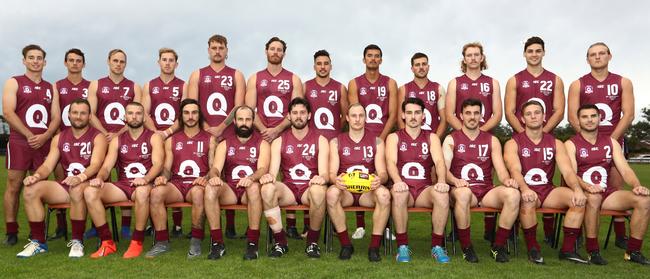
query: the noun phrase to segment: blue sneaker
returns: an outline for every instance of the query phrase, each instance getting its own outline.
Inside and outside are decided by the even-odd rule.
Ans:
[[[93,227],[89,228],[84,234],[84,239],[88,239],[97,237],[98,235],[96,229]]]
[[[24,250],[17,254],[16,256],[19,258],[28,258],[34,256],[38,254],[47,252],[48,248],[47,244],[43,243],[38,242],[40,241],[35,240],[31,240],[29,243],[24,246]]]
[[[123,239],[127,239],[127,240],[131,238],[131,234],[130,227],[126,226],[122,226],[121,229],[121,235]]]
[[[411,254],[408,246],[406,245],[402,245],[398,247],[398,249],[396,257],[396,261],[399,262],[410,262],[411,260]]]
[[[436,259],[438,263],[449,263],[450,259],[447,254],[445,249],[440,246],[434,246],[431,250],[431,255]]]

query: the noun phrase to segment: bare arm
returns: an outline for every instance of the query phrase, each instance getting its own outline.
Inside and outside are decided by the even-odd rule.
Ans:
[[[60,158],[60,152],[58,146],[59,139],[59,135],[56,135],[51,142],[49,152],[42,165],[38,167],[38,169],[31,175],[37,178],[37,179],[31,183],[35,183],[37,181],[43,180],[47,180],[49,175],[55,168]]]
[[[374,165],[375,163],[375,169],[378,176],[382,185],[385,185],[388,181],[388,174],[386,170],[385,151],[385,145],[383,141],[379,138],[377,138],[376,142],[377,150],[375,156]]]
[[[506,186],[510,186],[508,181],[511,177],[505,165],[502,153],[501,145],[498,139],[493,135],[491,141],[492,148],[491,152],[492,162],[500,182]]]
[[[384,140],[392,130],[394,126],[397,119],[398,109],[398,101],[397,96],[398,94],[396,81],[390,78],[389,85],[389,115],[384,127],[380,135],[380,139]]]
[[[223,170],[225,164],[226,154],[226,146],[227,148],[226,140],[223,140],[217,145],[213,161],[212,166],[209,172],[209,176],[210,178],[217,177],[221,177],[221,174]]]
[[[401,105],[398,105],[398,111],[397,122],[396,120],[399,129],[403,129],[405,126],[404,119],[402,118],[403,112]],[[405,99],[405,87],[404,85],[399,87],[398,91],[398,95],[397,99],[399,104],[401,104]]]
[[[92,127],[94,127],[105,135],[109,132],[104,128],[99,120],[98,115],[101,114],[97,111],[98,107],[97,91],[98,83],[96,80],[90,83],[88,90],[88,95],[87,99],[90,105],[91,109],[90,123]]]
[[[249,78],[247,82],[246,89],[245,100],[245,104],[250,107],[255,111],[256,115],[254,121],[254,127],[258,129],[259,131],[263,131],[267,129],[262,123],[260,119],[260,113],[256,110],[257,104],[256,80],[256,74],[252,74]]]
[[[556,139],[556,154],[555,156],[556,164],[566,182],[567,186],[577,192],[578,191],[582,192],[582,188],[579,182],[575,172],[572,167],[572,164],[570,160],[566,149],[564,144],[560,141]]]
[[[110,142],[106,156],[102,166],[96,176],[99,181],[105,181],[110,177],[110,173],[114,166],[117,160],[118,152],[118,137],[114,137]]]
[[[359,103],[358,92],[358,90],[355,79],[353,79],[349,81],[348,86],[348,100],[349,104],[354,104]]]
[[[279,137],[274,140],[273,141],[270,148],[270,162],[268,170],[270,170],[268,172],[273,178],[277,177],[280,168],[281,160],[281,153],[282,137]]]
[[[329,180],[331,181],[332,185],[336,180],[339,174],[338,172],[340,161],[339,162],[338,149],[338,140],[337,138],[333,138],[329,143]]]
[[[400,172],[397,166],[398,152],[397,146],[398,142],[398,137],[395,133],[391,133],[386,140],[386,146],[385,155],[386,165],[387,171],[389,176],[395,185],[396,184],[402,182],[401,175],[400,177]],[[376,161],[378,158],[376,156]]]
[[[345,127],[345,126],[347,122],[346,116],[348,111],[349,104],[348,93],[347,88],[342,83],[341,88],[341,95],[339,105],[340,103],[340,109],[341,113],[340,117],[341,119],[340,124],[341,122],[341,128]]]
[[[5,119],[11,128],[15,130],[26,138],[28,139],[33,136],[32,132],[23,124],[19,116],[15,113],[17,102],[17,97],[18,85],[17,81],[13,77],[5,83],[3,91],[3,100],[2,98],[3,114]]]
[[[626,78],[622,78],[621,85],[622,85],[621,106],[622,112],[623,114],[619,122],[612,133],[611,137],[617,140],[621,138],[629,127],[634,119],[634,111],[635,103],[632,82]]]
[[[456,102],[456,79],[452,79],[448,85],[447,95],[445,99],[445,113],[447,120],[447,122],[453,129],[458,130],[462,128],[462,123],[455,114]]]
[[[267,173],[269,169],[270,153],[270,144],[263,140],[260,145],[260,152],[258,160],[257,167],[256,171],[251,175],[247,177],[253,181],[258,181],[263,175]]]
[[[486,121],[484,125],[480,127],[480,130],[488,132],[498,126],[502,118],[503,113],[502,109],[502,105],[500,91],[500,87],[499,82],[495,79],[493,79],[492,108],[492,114],[488,120]]]
[[[521,192],[529,191],[530,189],[526,182],[522,173],[522,168],[521,163],[519,159],[518,153],[518,144],[514,140],[509,139],[504,146],[504,161],[511,176],[515,181],[519,187]]]
[[[453,158],[453,154],[454,142],[452,135],[448,135],[443,142],[442,147],[442,151],[446,168],[445,176],[446,180],[449,184],[455,184],[455,181],[459,178],[457,178],[451,173],[450,169]]]
[[[575,80],[577,81],[572,82],[569,88],[567,101],[568,105],[567,106],[567,110],[568,120],[571,125],[576,133],[576,134],[580,132],[579,122],[578,119],[577,112],[580,105],[580,80]]]
[[[432,157],[434,164],[435,171],[438,181],[432,181],[435,183],[446,183],[446,178],[445,180],[447,168],[445,162],[445,158],[444,158],[440,140],[436,135],[430,133],[430,140],[429,138],[430,146],[430,154]]]
[[[543,126],[543,131],[550,134],[553,130],[564,118],[565,101],[564,86],[562,79],[558,76],[556,76],[554,91],[553,104],[553,111],[551,116],[544,127]],[[546,114],[551,113],[547,111]]]
[[[324,179],[326,185],[330,177],[329,172],[329,144],[326,138],[321,135],[318,142],[318,175]]]
[[[171,177],[171,170],[173,163],[173,153],[172,148],[171,137],[167,139],[166,139],[164,144],[165,156],[164,163],[162,171],[160,175],[166,177],[164,178],[170,179]]]
[[[142,93],[142,99],[141,104],[143,105],[145,112],[145,120],[144,124],[145,128],[155,132],[158,130],[155,127],[153,118],[151,116],[151,98],[149,92],[149,82],[148,82],[144,84],[144,89]]]
[[[632,186],[632,188],[636,188],[642,186],[638,178],[627,162],[622,151],[620,144],[616,140],[612,139],[612,146],[613,148],[612,153],[614,164],[626,183]]]
[[[153,134],[150,139],[151,149],[152,147],[151,157],[152,165],[146,174],[143,179],[144,179],[146,183],[152,183],[156,177],[160,174],[164,164],[165,155],[165,151],[163,145],[163,140],[161,136],[157,134]]]
[[[445,88],[441,85],[439,85],[439,89],[438,91],[439,93],[437,107],[440,119],[439,125],[435,133],[438,137],[438,142],[440,142],[440,140],[444,135],[447,129],[448,124],[447,121],[447,116],[445,112],[445,107],[446,93]]]
[[[504,102],[505,112],[505,116],[507,121],[515,132],[518,133],[524,131],[524,127],[521,125],[520,121],[516,116],[516,110],[520,108],[516,108],[516,77],[514,76],[507,81],[505,92]]]
[[[105,160],[108,144],[105,137],[101,134],[97,134],[93,140],[93,147],[91,159],[89,166],[85,170],[82,174],[85,174],[86,179],[91,177],[97,174],[102,166],[102,164]]]

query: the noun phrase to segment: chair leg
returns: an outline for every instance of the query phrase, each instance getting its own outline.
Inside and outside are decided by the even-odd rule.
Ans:
[[[554,239],[553,246],[554,249],[558,249],[559,245],[559,241],[562,230],[562,222],[564,218],[564,214],[557,214],[556,218],[556,222],[555,229],[556,230]]]
[[[52,211],[54,211],[55,210],[48,207],[46,210],[45,226],[45,236],[47,237],[49,234],[49,230],[50,216]],[[67,237],[67,232],[66,235]]]
[[[329,235],[328,234],[329,224],[327,212],[325,212],[325,215],[323,221],[323,243],[326,248],[325,249],[326,254],[327,252],[327,246],[330,241]]]
[[[456,255],[456,242],[455,244],[456,239],[455,226],[456,226],[455,222],[455,218],[453,210],[451,210],[450,216],[451,216],[450,220],[451,224],[451,238],[452,254],[455,255]]]
[[[605,240],[603,248],[604,250],[607,249],[613,226],[615,218],[616,217],[612,216],[610,222],[608,229],[608,231]]]
[[[118,230],[116,214],[115,207],[110,207],[109,209],[111,216],[111,222],[113,239],[115,242],[119,242],[119,234]]]

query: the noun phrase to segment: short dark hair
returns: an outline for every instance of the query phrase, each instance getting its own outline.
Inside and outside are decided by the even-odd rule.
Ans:
[[[521,105],[521,112],[523,115],[523,112],[527,107],[532,105],[536,105],[542,108],[542,113],[545,113],[544,108],[544,106],[539,101],[535,100],[530,100]]]
[[[365,56],[369,50],[379,50],[380,53],[380,57],[384,56],[383,55],[381,48],[377,45],[373,44],[368,44],[364,49],[363,54],[364,58]]]
[[[200,106],[199,102],[195,99],[187,98],[181,102],[180,107],[178,118],[179,125],[182,130],[184,127],[184,123],[182,117],[182,112],[184,107],[188,105],[193,105],[191,104],[197,105],[198,109],[199,118],[198,121],[199,125],[202,125],[204,118],[203,120],[203,115]]]
[[[463,111],[466,107],[471,106],[479,106],[481,109],[482,112],[482,103],[480,100],[473,98],[468,98],[463,101],[461,107],[461,111]]]
[[[424,102],[420,98],[414,97],[408,97],[401,105],[402,111],[405,111],[406,105],[409,104],[414,104],[419,105],[422,111],[424,110],[425,106]]]
[[[415,53],[411,58],[411,66],[415,65],[414,64],[414,61],[417,59],[422,58],[426,58],[428,62],[428,56],[426,54],[419,52]]]
[[[316,51],[313,57],[314,57],[314,61],[315,60],[319,57],[321,56],[325,56],[331,59],[330,56],[329,52],[325,50],[319,50],[317,51]]]
[[[219,43],[220,43],[227,47],[228,41],[227,43],[227,39],[225,36],[217,34],[216,34],[212,36],[211,36],[208,41],[208,47],[212,42]]]
[[[540,37],[534,36],[529,38],[528,38],[524,45],[524,53],[528,47],[534,44],[540,44],[542,48],[542,50],[545,50],[545,45],[544,41]]]
[[[287,48],[286,42],[281,39],[277,37],[272,37],[265,45],[265,49],[268,50],[271,43],[276,42],[280,42],[283,46],[283,51],[286,52]]]
[[[607,48],[607,54],[611,55],[611,52],[609,47],[603,42],[598,42],[591,44],[588,49],[587,52],[587,58],[589,54],[589,49],[590,49],[595,46],[605,46],[603,47]]]
[[[37,50],[42,52],[44,59],[46,56],[46,52],[38,45],[33,44],[29,44],[22,49],[22,54],[24,59],[25,58],[26,60],[27,53],[32,50]]]
[[[87,107],[90,114],[91,112],[91,107],[87,99],[81,98],[75,98],[70,104],[71,107],[74,104],[85,104]]]
[[[298,105],[302,105],[306,108],[308,113],[311,113],[311,106],[308,100],[304,98],[300,97],[298,97],[293,99],[292,99],[290,103],[289,104],[288,111],[290,112],[293,108],[294,107]]]
[[[579,116],[581,111],[583,110],[592,109],[596,110],[598,112],[600,111],[598,107],[594,104],[584,104],[580,106],[577,112],[577,116]]]
[[[74,54],[78,55],[82,57],[82,62],[85,63],[85,56],[83,52],[80,49],[74,48],[70,49],[65,53],[64,59],[64,62],[66,62],[69,54]]]
[[[125,108],[129,106],[134,106],[142,108],[144,111],[144,106],[139,102],[134,101],[127,103],[127,105],[125,107]]]

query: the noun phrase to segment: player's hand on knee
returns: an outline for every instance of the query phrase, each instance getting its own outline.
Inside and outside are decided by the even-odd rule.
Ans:
[[[259,180],[260,184],[262,185],[275,182],[275,177],[274,177],[270,174],[266,173],[268,174],[264,174]],[[241,183],[241,180],[240,181]],[[239,183],[238,184],[239,186]]]
[[[76,186],[82,182],[81,180],[82,179],[77,176],[67,176],[62,182],[62,184],[65,184],[71,187],[75,187]]]
[[[208,182],[208,185],[216,187],[219,187],[223,185],[223,182],[220,177],[212,177],[214,178],[210,178]]]
[[[158,176],[154,181],[154,186],[163,186],[167,184],[168,180],[165,176]]]
[[[578,190],[574,190],[572,201],[574,206],[581,207],[585,206],[587,198],[583,191],[580,189],[576,189]]]
[[[105,136],[107,140],[107,142],[110,142],[111,141],[113,137],[115,137],[116,134],[114,133],[107,132],[105,135]]]
[[[317,176],[312,177],[309,182],[309,185],[325,185],[325,179],[319,175],[315,175]]]
[[[343,191],[347,191],[347,188],[345,184],[343,183],[342,178],[342,176],[345,174],[340,174],[336,179],[334,185],[339,189]]]
[[[371,191],[376,190],[380,185],[381,187],[381,180],[378,175],[374,174],[374,178],[371,182]],[[407,187],[408,189],[408,186]]]
[[[643,186],[637,186],[632,189],[632,192],[637,195],[645,196],[649,196],[650,194],[650,190],[647,188]]]
[[[103,187],[104,181],[101,180],[97,178],[93,178],[95,179],[90,180],[89,185],[92,187],[100,188]]]
[[[462,179],[456,179],[454,182],[455,187],[459,187],[457,188],[464,187],[469,187],[469,184],[466,180]]]
[[[434,183],[433,189],[438,192],[445,193],[449,192],[450,187],[449,186],[448,184],[439,182],[435,184]]]
[[[518,189],[519,187],[515,179],[509,178],[504,181],[504,186],[512,188]]]
[[[253,183],[252,179],[249,178],[249,177],[245,177],[241,179],[240,179],[238,183],[237,182],[237,187],[247,188],[248,187],[252,185]]]
[[[192,185],[197,186],[205,187],[208,181],[205,177],[197,177],[192,183]]]
[[[392,187],[394,192],[398,192],[399,193],[403,192],[408,191],[409,187],[408,186],[405,182],[401,181],[400,182],[394,183]]]
[[[33,175],[31,175],[24,178],[23,183],[26,186],[30,186],[38,181],[40,177],[39,176],[41,175],[35,174]]]
[[[521,197],[524,202],[533,202],[537,200],[537,195],[534,191],[530,189],[527,189],[521,192]]]
[[[587,192],[594,194],[602,192],[604,192],[604,188],[599,185],[595,185],[587,183],[585,184],[587,184],[586,188]]]
[[[143,186],[148,184],[146,180],[143,178],[134,178],[136,179],[132,180],[131,185],[135,187]]]

